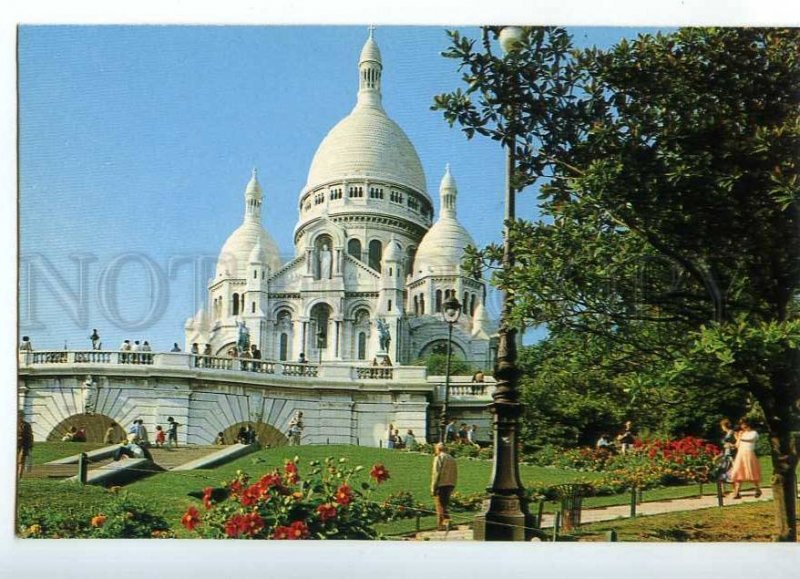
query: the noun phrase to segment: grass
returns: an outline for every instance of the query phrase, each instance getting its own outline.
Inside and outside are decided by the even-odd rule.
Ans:
[[[764,542],[773,540],[771,535],[774,524],[774,505],[771,501],[725,507],[721,509],[715,508],[626,519],[584,525],[567,539],[582,541],[607,541],[606,534],[612,530],[616,531],[619,541],[656,542]]]
[[[37,465],[89,451],[109,445],[102,443],[62,442],[35,443],[31,456],[33,463]]]
[[[182,472],[166,472],[145,478],[126,486],[126,491],[152,505],[154,511],[166,517],[178,536],[189,537],[178,522],[189,505],[199,506],[199,501],[189,496],[188,492],[199,491],[208,486],[220,486],[223,481],[232,479],[238,469],[256,477],[283,465],[286,460],[299,455],[301,476],[309,460],[346,456],[351,464],[368,467],[377,462],[385,464],[391,476],[373,495],[374,500],[382,500],[399,491],[409,491],[415,499],[433,511],[433,502],[429,492],[431,455],[352,446],[304,446],[261,450],[214,469]],[[96,504],[100,506],[110,493],[95,487],[81,487],[55,481],[24,479],[19,484],[19,505],[50,506],[55,499],[63,510]],[[525,486],[553,485],[592,479],[596,474],[560,469],[521,465],[520,473]],[[464,495],[484,493],[490,477],[491,461],[458,459],[459,473],[458,492]],[[696,496],[699,490],[697,485],[649,490],[644,493],[644,500],[649,501]],[[37,445],[38,456],[56,458],[79,452],[78,448],[88,446],[80,443],[48,443]],[[378,531],[388,535],[407,534],[416,531],[416,518],[410,518],[380,525]],[[585,508],[629,503],[628,493],[620,495],[584,499]],[[420,529],[435,528],[435,517],[424,513],[420,520]],[[475,512],[453,513],[455,523],[472,522]],[[770,479],[771,469],[768,457],[761,457],[765,481]],[[546,513],[558,509],[557,503],[546,503]],[[704,493],[714,493],[714,485],[704,485]],[[362,481],[369,477],[364,472]]]

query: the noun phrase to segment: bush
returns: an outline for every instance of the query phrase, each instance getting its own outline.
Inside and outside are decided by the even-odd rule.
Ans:
[[[397,509],[387,501],[382,504],[369,500],[373,485],[367,482],[355,483],[364,467],[349,467],[345,458],[309,462],[310,471],[306,479],[301,479],[296,456],[293,461],[287,461],[282,472],[276,469],[251,483],[249,476],[241,471],[221,489],[205,488],[203,496],[204,513],[191,506],[181,520],[184,527],[206,538],[274,539],[374,539],[378,536],[373,527],[375,523],[388,520],[406,508],[407,497],[402,497]],[[389,474],[380,463],[371,468],[370,475],[377,485],[389,478]]]
[[[20,507],[18,517],[18,535],[27,538],[170,538],[174,536],[165,518],[152,513],[149,506],[142,502],[131,498],[125,493],[116,493],[116,487],[112,487],[114,498],[102,506],[89,506],[64,512],[40,506],[36,508]]]

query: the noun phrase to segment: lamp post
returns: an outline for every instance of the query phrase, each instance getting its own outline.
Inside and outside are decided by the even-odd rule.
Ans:
[[[496,384],[489,409],[492,414],[493,440],[493,460],[492,479],[487,490],[489,497],[487,510],[475,518],[474,535],[475,540],[496,541],[519,541],[531,539],[533,533],[533,519],[529,513],[519,473],[518,446],[519,418],[521,411],[517,386],[520,373],[517,363],[516,341],[517,329],[511,326],[511,314],[514,303],[513,294],[507,287],[504,293],[501,321],[498,333],[498,349],[494,373]],[[510,232],[510,228],[515,218],[515,200],[516,190],[513,183],[516,161],[515,157],[516,111],[510,107],[507,118],[510,143],[506,143],[506,175],[504,240],[502,266],[506,274],[514,267],[514,255]],[[515,51],[524,37],[524,31],[518,27],[504,27],[499,34],[500,44],[507,56]]]
[[[461,304],[454,295],[443,304],[443,318],[448,325],[448,333],[445,380],[445,391],[444,399],[440,415],[440,442],[446,443],[447,412],[449,399],[449,395],[451,364],[452,346],[452,337],[453,327],[460,317],[461,309]]]

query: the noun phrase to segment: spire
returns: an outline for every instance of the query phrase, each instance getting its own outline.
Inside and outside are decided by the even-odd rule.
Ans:
[[[440,213],[441,217],[445,217],[456,218],[456,207],[457,187],[455,181],[450,172],[449,162],[446,166],[446,170],[440,184]]]
[[[362,49],[359,60],[359,81],[358,104],[359,105],[381,108],[381,81],[382,63],[380,50],[373,36],[374,26],[369,26],[369,36]]]
[[[261,208],[263,197],[263,193],[257,178],[257,170],[253,167],[251,178],[246,186],[245,195],[245,220],[253,220],[261,222]]]

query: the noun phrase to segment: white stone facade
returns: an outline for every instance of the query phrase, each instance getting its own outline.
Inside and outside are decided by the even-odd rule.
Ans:
[[[310,362],[367,362],[387,355],[393,364],[409,364],[444,345],[448,329],[441,316],[442,304],[453,293],[462,303],[462,314],[453,332],[454,354],[485,370],[491,367],[490,335],[495,331],[484,308],[485,281],[465,275],[459,268],[465,247],[473,241],[456,218],[456,186],[448,168],[440,186],[441,216],[433,224],[434,210],[419,157],[404,131],[386,115],[381,102],[381,53],[371,33],[358,59],[359,87],[355,108],[327,134],[315,155],[298,202],[299,218],[294,234],[295,258],[282,264],[274,241],[261,224],[261,209],[265,197],[255,171],[245,190],[244,223],[231,235],[221,251],[214,280],[210,280],[208,305],[187,321],[184,332],[187,352],[195,343],[201,352],[208,344],[213,355],[223,355],[237,343],[242,322],[249,332],[249,342],[259,348],[263,359],[294,362],[302,352]],[[391,339],[387,352],[381,349],[376,323],[380,320],[387,322]]]

